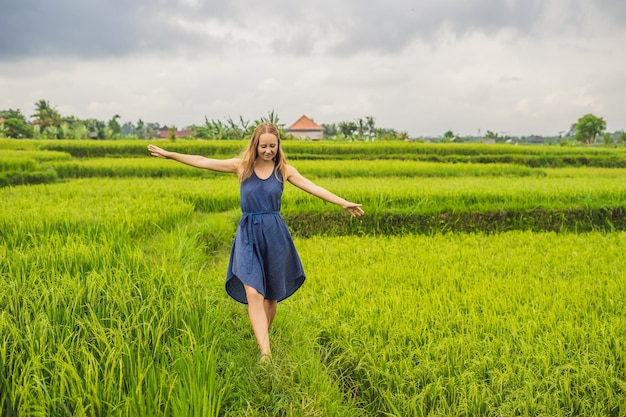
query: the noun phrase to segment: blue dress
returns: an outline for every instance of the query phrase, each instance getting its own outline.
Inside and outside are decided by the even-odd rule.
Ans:
[[[283,188],[282,177],[279,172],[280,182],[273,173],[266,179],[259,178],[253,171],[252,175],[240,185],[240,201],[242,214],[231,250],[226,279],[226,291],[232,298],[247,305],[244,283],[254,288],[267,299],[280,301],[292,295],[304,282],[305,276],[302,264],[285,221],[280,213]]]

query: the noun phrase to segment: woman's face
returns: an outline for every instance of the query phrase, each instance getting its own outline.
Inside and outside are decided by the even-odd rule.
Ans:
[[[260,135],[257,150],[258,157],[264,160],[270,161],[274,159],[278,151],[278,138],[273,134],[269,133],[265,133]]]

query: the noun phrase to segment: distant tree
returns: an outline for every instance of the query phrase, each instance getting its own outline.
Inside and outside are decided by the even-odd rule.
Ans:
[[[195,136],[200,139],[209,139],[211,138],[210,133],[211,135],[211,123],[209,122],[207,117],[205,115],[205,121],[204,125],[196,126],[197,125],[192,126],[192,130],[195,132]]]
[[[352,136],[357,130],[357,126],[354,122],[350,122],[342,121],[344,122],[339,122],[338,127],[338,128],[342,135],[344,135],[346,138]]]
[[[58,128],[52,125],[49,125],[44,128],[42,132],[42,137],[45,139],[57,139],[58,135]]]
[[[618,141],[625,145],[626,145],[626,132],[624,131],[622,131],[618,133]]]
[[[108,138],[118,139],[121,138],[121,126],[118,121],[120,117],[117,113],[107,122],[107,126],[109,131],[109,135],[107,135],[107,139]]]
[[[376,133],[377,137],[384,141],[391,141],[409,139],[407,132],[400,132],[400,133],[393,129],[377,128]],[[407,138],[404,138],[405,133]]]
[[[260,122],[271,123],[275,125],[279,125],[279,118],[277,114],[274,110],[269,111],[267,117],[262,117],[260,118]]]
[[[106,129],[107,125],[103,121],[95,119],[88,119],[84,121],[84,122],[89,134],[88,133],[89,138],[94,139],[106,139],[107,135]]]
[[[1,136],[12,138],[34,138],[34,133],[33,126],[29,124],[24,116],[19,109],[17,110],[10,109],[0,111],[0,119],[4,119],[2,130]]]
[[[369,136],[373,138],[376,136],[376,131],[375,120],[373,116],[366,116],[366,121],[368,136]]]
[[[606,131],[603,135],[603,141],[604,145],[612,145],[614,142],[613,135],[612,135]]]
[[[274,123],[278,128],[282,137],[288,137],[283,127],[279,123],[279,115],[272,109],[267,116],[263,116],[253,122],[246,120],[240,115],[238,119],[228,116],[224,121],[211,119],[211,121],[205,116],[204,124],[199,126],[192,126],[196,137],[203,139],[213,139],[217,140],[226,139],[245,139],[250,136],[258,124],[263,123]]]
[[[70,126],[67,122],[62,122],[58,128],[58,131],[57,138],[62,139],[69,139],[73,138],[72,130]]]
[[[242,130],[239,125],[240,121],[235,120],[230,116],[225,120],[225,124],[218,120],[219,121],[214,122],[212,121],[215,129],[222,129],[222,125],[224,133],[220,136],[224,139],[243,139],[247,134],[247,132]],[[258,119],[256,122],[259,123]]]
[[[357,118],[356,123],[355,121],[356,127],[356,131],[359,137],[359,138],[363,138],[366,130],[366,121],[362,118]]]
[[[272,109],[267,116],[262,116],[259,120],[255,120],[254,126],[250,126],[246,129],[243,129],[243,138],[247,138],[252,134],[255,127],[260,123],[271,123],[277,126],[279,133],[282,138],[285,138],[289,136],[282,125],[279,123],[280,119],[277,113]],[[242,125],[243,128],[243,122]]]
[[[171,141],[175,141],[176,139],[176,135],[177,129],[175,126],[171,126],[169,129],[168,134],[168,139]]]
[[[597,137],[602,134],[606,127],[606,123],[604,119],[591,114],[587,114],[579,119],[576,125],[576,129],[575,140],[589,145],[595,142]]]
[[[497,140],[498,138],[498,134],[492,131],[488,130],[485,136],[486,139],[490,139]]]
[[[151,122],[146,124],[145,133],[145,138],[150,139],[148,138],[153,138],[157,136],[157,130],[158,132],[161,128],[160,124],[156,122]]]
[[[62,121],[62,118],[59,112],[49,104],[49,102],[45,100],[39,100],[35,105],[36,109],[35,113],[31,117],[35,118],[32,124],[39,125],[43,132],[48,126],[59,127]]]
[[[223,122],[219,120],[211,120],[211,122],[208,126],[210,127],[210,134],[209,138],[218,140],[227,139],[229,134],[229,130]],[[236,138],[240,136],[239,134],[236,134]]]
[[[89,138],[89,130],[88,130],[83,122],[77,122],[72,125],[71,133],[73,139],[85,139]]]
[[[252,135],[253,129],[254,131],[255,126],[251,126],[251,122],[248,120],[244,120],[242,116],[240,115],[239,119],[239,123],[241,127],[244,136]],[[272,118],[276,117],[275,118],[277,125],[278,121],[278,116],[274,115],[272,110]]]
[[[136,136],[135,127],[132,122],[125,122],[121,127],[121,134],[123,137],[130,136]]]
[[[576,134],[576,130],[577,124],[573,122],[567,132],[565,132],[564,136],[570,139],[572,139],[574,138]]]
[[[449,130],[445,132],[442,138],[442,142],[447,143],[447,142],[451,142],[455,137],[456,136],[452,130]]]
[[[145,124],[142,119],[139,119],[135,126],[135,135],[142,139],[146,139],[146,131]]]
[[[397,137],[399,140],[408,141],[410,138],[409,133],[405,131],[400,131],[402,132],[398,133]]]
[[[320,125],[324,128],[324,137],[333,137],[337,135],[338,133],[338,129],[336,123],[331,123],[333,124],[324,124]]]

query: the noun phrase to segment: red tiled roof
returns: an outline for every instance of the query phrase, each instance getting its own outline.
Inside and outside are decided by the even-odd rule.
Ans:
[[[305,115],[303,115],[294,123],[285,130],[290,131],[298,131],[302,130],[307,131],[315,131],[318,130],[323,132],[324,128],[318,125],[312,120]]]

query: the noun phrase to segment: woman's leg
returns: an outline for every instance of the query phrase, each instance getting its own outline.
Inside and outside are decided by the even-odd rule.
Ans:
[[[277,300],[271,300],[265,299],[264,302],[264,308],[266,316],[268,320],[268,331],[270,329],[276,313],[277,307]]]
[[[244,286],[248,303],[248,313],[257,342],[262,356],[271,356],[271,352],[269,338],[269,328],[271,321],[268,317],[265,306],[264,297],[255,289],[249,286],[245,285]],[[273,319],[273,314],[270,318]],[[276,309],[274,307],[274,314]]]

